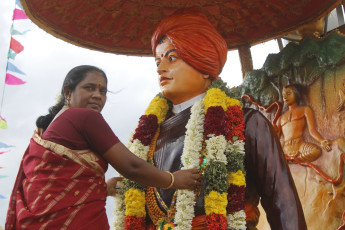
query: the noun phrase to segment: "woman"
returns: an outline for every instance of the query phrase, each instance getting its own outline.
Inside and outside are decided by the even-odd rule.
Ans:
[[[178,171],[173,174],[159,170],[132,154],[119,140],[105,121],[100,113],[106,101],[107,85],[107,78],[103,71],[95,67],[86,65],[73,68],[67,75],[64,81],[59,102],[49,109],[49,115],[38,117],[36,124],[38,128],[31,140],[28,148],[24,154],[12,194],[6,222],[5,229],[109,229],[105,208],[105,202],[107,194],[107,187],[105,183],[104,176],[108,163],[124,176],[141,184],[149,186],[156,186],[162,188],[169,188],[192,189],[198,182],[199,176],[197,170]]]

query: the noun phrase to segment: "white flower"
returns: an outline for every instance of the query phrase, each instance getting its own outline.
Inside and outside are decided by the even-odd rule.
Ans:
[[[117,187],[119,187],[119,188],[114,198],[114,213],[113,211],[114,216],[112,228],[112,230],[121,230],[125,229],[125,221],[124,223],[125,215],[125,208],[126,208],[124,200],[125,199],[124,192],[124,183],[120,181],[118,182],[117,183]]]
[[[199,158],[201,149],[202,151],[203,131],[204,133],[203,125],[205,117],[204,112],[203,102],[200,100],[193,105],[191,109],[191,115],[189,120],[186,126],[186,130],[187,129],[185,138],[183,152],[181,157],[182,167],[181,169],[185,169],[198,168],[199,164]]]
[[[227,154],[235,153],[234,152],[243,154],[244,156],[245,152],[244,145],[244,141],[240,140],[238,140],[232,143],[230,140],[227,144],[226,151]]]
[[[224,164],[228,164],[227,163],[226,155],[224,153],[227,145],[227,141],[223,135],[216,136],[212,134],[213,135],[209,135],[210,138],[204,142],[206,142],[206,152],[207,162],[209,162],[212,160],[224,163]]]
[[[147,161],[147,154],[149,150],[149,146],[145,146],[137,139],[135,139],[132,144],[128,147],[130,151],[134,153],[135,155],[144,160]]]
[[[232,230],[246,230],[246,223],[245,218],[246,220],[246,215],[244,211],[242,210],[240,210],[240,211],[232,213],[227,215],[227,221],[228,225],[227,229]]]
[[[194,217],[195,194],[193,191],[187,190],[178,190],[176,208],[177,212],[176,212],[174,221],[175,225],[177,225],[176,229],[182,230],[186,230],[191,229],[192,221]]]

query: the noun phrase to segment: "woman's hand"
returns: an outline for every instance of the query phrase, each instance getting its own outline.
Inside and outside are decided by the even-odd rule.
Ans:
[[[189,169],[187,170],[180,170],[173,173],[174,177],[174,183],[172,187],[172,188],[179,189],[189,189],[193,190],[201,186],[202,177],[200,175],[198,170],[196,169]]]
[[[106,183],[107,185],[107,196],[115,196],[116,194],[116,186],[118,181],[121,181],[125,178],[121,177],[115,177],[108,179]]]

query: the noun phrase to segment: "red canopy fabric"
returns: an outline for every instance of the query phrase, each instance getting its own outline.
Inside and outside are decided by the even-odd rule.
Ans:
[[[209,20],[217,29],[225,39],[230,50],[246,44],[253,45],[277,37],[283,36],[304,24],[320,18],[340,4],[341,0],[216,0],[165,0],[161,1],[153,0],[21,0],[25,12],[33,22],[43,29],[55,36],[73,44],[91,49],[118,54],[148,56],[152,55],[150,42],[151,36],[157,24],[164,18],[170,15],[178,9],[193,7],[198,8],[206,14]]]

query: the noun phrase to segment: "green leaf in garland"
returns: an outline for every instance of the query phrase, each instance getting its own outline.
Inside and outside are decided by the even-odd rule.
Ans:
[[[225,164],[221,162],[218,162],[212,161],[206,166],[205,170],[206,188],[205,194],[209,194],[212,191],[216,191],[220,193],[226,192],[227,190],[227,169]]]

